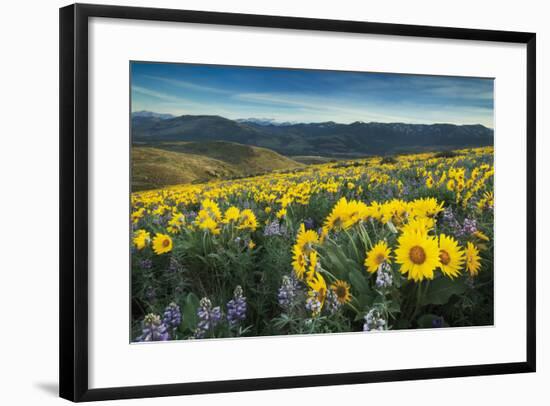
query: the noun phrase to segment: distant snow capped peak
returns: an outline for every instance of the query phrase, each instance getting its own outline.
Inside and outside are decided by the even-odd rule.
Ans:
[[[298,122],[292,122],[288,121],[284,122],[280,122],[274,119],[270,118],[256,118],[250,117],[252,118],[237,119],[234,121],[241,123],[250,123],[262,126],[287,126],[291,125],[298,124]]]
[[[132,118],[137,117],[156,118],[163,119],[167,119],[174,118],[175,116],[171,114],[165,113],[158,113],[144,110],[136,112],[132,112]]]

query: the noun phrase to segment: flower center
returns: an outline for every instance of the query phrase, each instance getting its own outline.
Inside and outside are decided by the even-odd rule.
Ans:
[[[414,246],[410,249],[409,253],[409,257],[412,262],[417,265],[420,265],[424,263],[426,259],[426,253],[424,249],[422,247],[418,246]]]
[[[384,263],[385,257],[383,254],[378,254],[376,258],[376,260],[377,264],[381,265],[383,261]]]
[[[346,291],[345,287],[341,286],[338,286],[336,289],[336,294],[338,298],[344,298],[346,295]]]
[[[164,239],[162,243],[162,244],[164,247],[168,247],[170,243],[171,242],[167,239]]]
[[[440,250],[440,254],[439,256],[440,260],[443,265],[448,265],[451,259],[449,254],[448,252],[444,250]]]

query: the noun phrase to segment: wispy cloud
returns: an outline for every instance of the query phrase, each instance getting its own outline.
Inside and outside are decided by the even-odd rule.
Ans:
[[[295,108],[321,116],[323,116],[328,120],[332,120],[331,116],[343,118],[347,121],[403,121],[416,122],[417,118],[385,113],[377,110],[375,106],[350,102],[344,103],[340,100],[332,102],[326,98],[314,97],[308,97],[304,98],[296,95],[288,94],[252,93],[243,93],[235,96],[235,98],[248,102],[261,103],[286,108]]]
[[[163,82],[171,85],[192,90],[203,92],[207,92],[223,94],[228,94],[233,93],[223,89],[210,86],[201,85],[187,81],[156,76],[148,75],[143,75],[141,77]]]
[[[159,99],[164,101],[175,102],[186,102],[186,100],[180,97],[161,92],[154,90],[148,89],[140,86],[132,85],[132,92],[142,93],[141,94]]]

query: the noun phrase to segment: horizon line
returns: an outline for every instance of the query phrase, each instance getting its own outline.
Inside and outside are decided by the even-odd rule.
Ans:
[[[374,124],[394,124],[417,125],[443,125],[466,126],[480,126],[494,131],[494,128],[480,123],[473,123],[469,124],[465,123],[458,124],[450,122],[431,122],[417,123],[398,121],[366,121],[360,120],[350,121],[349,123],[345,123],[332,120],[322,121],[306,121],[284,120],[278,120],[266,117],[261,118],[257,117],[239,118],[233,119],[217,114],[184,114],[162,113],[154,111],[140,109],[142,110],[131,111],[130,115],[137,113],[150,113],[160,115],[169,115],[175,118],[186,116],[199,117],[199,116],[210,117],[219,117],[227,120],[234,121],[240,120],[245,122],[253,120],[263,120],[270,121],[281,124],[290,123],[289,125],[306,124],[316,124],[333,123],[343,125],[350,125],[355,123]]]

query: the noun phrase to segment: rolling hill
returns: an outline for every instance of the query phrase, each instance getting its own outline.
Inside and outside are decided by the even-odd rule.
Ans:
[[[302,167],[303,165],[268,149],[220,141],[211,142],[162,142],[151,144],[135,144],[132,148],[132,190],[136,191],[157,188],[169,185],[204,182],[210,180],[256,175],[276,170],[289,170]]]
[[[280,124],[258,123],[254,121],[236,121],[217,116],[202,115],[198,116],[184,115],[179,117],[165,118],[141,116],[132,118],[132,132],[134,142],[185,141],[226,141],[267,148],[287,156],[320,156],[342,158],[369,155],[382,155],[411,152],[446,150],[460,148],[493,145],[493,130],[480,125],[377,123],[356,122],[349,124],[341,124],[329,121],[322,123]]]

